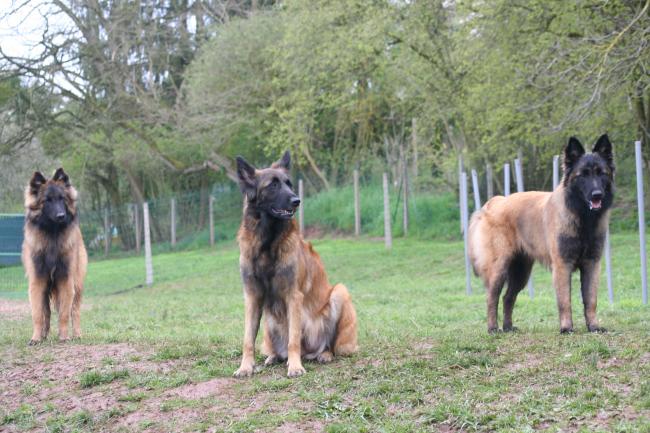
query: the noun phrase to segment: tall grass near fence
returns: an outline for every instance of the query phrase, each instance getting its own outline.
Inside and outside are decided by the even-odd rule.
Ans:
[[[409,236],[424,239],[459,239],[458,220],[458,208],[455,195],[451,193],[418,192],[411,195],[409,203]],[[316,233],[354,235],[354,192],[352,186],[342,186],[307,197],[304,204],[305,224],[308,236]],[[380,181],[360,187],[361,231],[362,236],[380,237],[384,234],[383,192]],[[394,236],[403,236],[403,204],[399,188],[390,188],[390,215]]]

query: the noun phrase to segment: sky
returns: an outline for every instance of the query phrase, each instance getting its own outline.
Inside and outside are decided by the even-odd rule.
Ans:
[[[51,26],[57,27],[66,25],[67,21],[62,14],[52,14],[53,7],[47,1],[35,0],[0,0],[0,46],[5,53],[12,56],[19,56],[24,57],[38,54],[38,42],[47,23]]]

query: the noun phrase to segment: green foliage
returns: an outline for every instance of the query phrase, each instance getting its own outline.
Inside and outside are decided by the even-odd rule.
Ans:
[[[459,235],[458,228],[458,207],[455,196],[451,194],[438,195],[430,193],[417,192],[409,197],[409,236],[425,239],[457,239]],[[354,204],[352,187],[341,187],[309,197],[305,202],[305,224],[308,230],[314,230],[315,232],[336,233],[349,235],[354,233]],[[363,236],[384,236],[383,191],[378,181],[376,186],[362,187],[360,191],[361,225]],[[398,195],[399,190],[391,188],[390,195],[390,212],[394,236],[403,236],[403,206],[402,197]]]
[[[79,378],[79,383],[81,388],[89,388],[104,384],[109,383],[115,380],[129,377],[129,371],[125,369],[116,370],[105,372],[98,371],[94,370],[86,372],[81,374]]]

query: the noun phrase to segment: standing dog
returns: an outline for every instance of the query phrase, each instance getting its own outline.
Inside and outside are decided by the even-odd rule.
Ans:
[[[330,286],[319,256],[308,242],[303,241],[293,216],[300,202],[293,190],[289,177],[290,155],[287,151],[280,161],[265,169],[257,170],[241,157],[237,158],[238,177],[244,197],[243,219],[238,235],[240,250],[240,269],[244,287],[245,313],[245,327],[241,365],[234,375],[238,377],[251,376],[254,370],[255,341],[263,311],[265,315],[263,352],[267,356],[265,366],[287,359],[289,378],[305,374],[301,358],[327,362],[333,360],[333,355],[349,355],[357,350],[357,335],[356,314],[347,288],[341,284]]]
[[[571,273],[580,269],[582,297],[587,328],[590,332],[605,332],[599,325],[596,315],[597,293],[600,271],[600,260],[609,219],[609,211],[613,198],[614,163],[611,144],[606,134],[598,139],[591,154],[585,154],[584,148],[576,138],[571,137],[564,151],[564,173],[560,185],[552,192],[526,192],[494,197],[472,216],[468,234],[470,259],[476,274],[482,278],[487,290],[487,316],[488,332],[498,331],[497,316],[499,297],[506,280],[509,285],[503,299],[503,331],[513,331],[512,314],[516,297],[528,280],[535,260],[551,268],[559,312],[561,333],[573,332],[571,305]]]
[[[25,212],[24,241],[22,247],[22,260],[29,283],[29,298],[32,312],[33,334],[29,344],[38,344],[48,336],[50,325],[50,300],[52,300],[59,314],[59,340],[64,341],[68,340],[68,328],[70,319],[72,319],[74,339],[80,337],[80,307],[87,264],[87,255],[77,218],[77,192],[71,185],[67,174],[60,167],[55,173],[52,179],[48,180],[39,172],[35,172],[25,192]]]

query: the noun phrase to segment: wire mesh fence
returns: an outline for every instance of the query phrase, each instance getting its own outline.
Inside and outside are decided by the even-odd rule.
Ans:
[[[238,186],[232,184],[216,185],[209,189],[156,198],[147,201],[148,206],[154,282],[162,282],[176,274],[178,265],[168,261],[164,253],[199,250],[234,238],[241,220],[242,198]],[[143,204],[130,203],[101,209],[87,209],[82,201],[79,213],[80,228],[92,265],[86,281],[86,290],[106,294],[130,290],[145,284]],[[305,237],[312,238],[332,234],[354,236],[356,217],[360,236],[383,237],[385,224],[383,202],[382,178],[358,176],[357,204],[352,175],[349,184],[326,191],[318,191],[312,186],[305,189],[306,200],[302,203]],[[404,180],[398,171],[389,175],[389,220],[395,236],[403,236],[407,226],[403,223],[406,215],[410,224],[408,234],[421,237],[458,237],[457,220],[457,205],[453,193],[441,194],[439,189],[426,182],[424,188],[415,177],[405,189]],[[24,215],[12,215],[12,225],[5,224],[7,236],[14,236],[13,241],[3,240],[2,244],[16,260],[0,268],[0,291],[6,297],[27,298],[27,282],[20,261]],[[120,259],[119,265],[103,266],[104,259]],[[406,197],[408,213],[403,211]],[[197,275],[195,268],[190,274]],[[434,220],[440,224],[430,224]]]
[[[154,255],[172,251],[193,250],[235,237],[241,213],[241,194],[234,185],[219,185],[210,190],[196,191],[178,195],[148,200],[151,245]],[[79,224],[90,260],[96,262],[106,259],[123,259],[117,272],[114,267],[102,274],[101,266],[92,269],[100,274],[96,277],[89,275],[86,284],[86,289],[105,293],[131,289],[144,284],[145,271],[141,256],[144,251],[144,230],[142,204],[131,203],[102,209],[85,209],[82,204],[79,213]],[[20,214],[0,214],[0,295],[9,298],[27,298],[27,282],[20,258],[23,239],[24,216]],[[213,237],[209,236],[211,220],[213,225]]]

